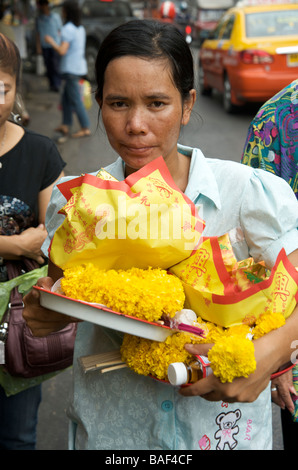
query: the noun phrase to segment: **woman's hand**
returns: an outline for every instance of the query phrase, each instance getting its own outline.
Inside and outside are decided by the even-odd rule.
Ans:
[[[256,400],[260,394],[267,386],[271,378],[271,374],[277,370],[271,359],[271,347],[266,337],[264,337],[254,342],[255,348],[255,355],[257,364],[256,371],[247,378],[235,378],[232,383],[223,383],[213,374],[196,382],[192,385],[180,389],[180,394],[184,396],[200,396],[209,401],[222,401],[230,403],[237,402],[252,402]],[[192,354],[208,356],[208,350],[214,345],[197,345],[185,345],[185,349]]]
[[[41,224],[37,227],[31,227],[25,230],[19,234],[7,236],[3,235],[0,236],[0,255],[5,259],[20,259],[21,257],[25,257],[36,260],[40,264],[44,264],[44,259],[41,247],[47,235],[47,232],[44,225]]]
[[[287,408],[291,414],[295,409],[291,394],[296,395],[296,392],[293,383],[293,379],[292,370],[291,370],[273,379],[272,382],[271,391],[272,401],[283,409]]]
[[[47,232],[44,225],[40,224],[37,228],[31,227],[21,233],[18,237],[18,244],[21,250],[21,256],[25,256],[25,257],[33,259],[40,264],[44,264],[44,259],[43,254],[41,250],[42,245],[47,236]]]
[[[54,39],[49,35],[45,35],[44,37],[44,41],[52,46],[55,44],[56,44]]]
[[[40,306],[40,294],[36,289],[32,289],[24,298],[24,306],[23,316],[34,336],[42,337],[59,330],[65,327],[69,322],[78,322],[78,320]],[[36,284],[38,286],[50,290],[54,283],[53,279],[49,277],[45,277],[38,280]]]

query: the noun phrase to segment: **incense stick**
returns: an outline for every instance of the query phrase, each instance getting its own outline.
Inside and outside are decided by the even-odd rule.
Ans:
[[[112,367],[107,367],[100,370],[100,373],[110,372],[111,371],[121,369],[126,367],[128,366],[124,363],[120,364],[119,364]]]
[[[102,370],[106,368],[110,369],[111,367],[115,366],[120,366],[124,367],[126,364],[122,361],[121,357],[120,350],[111,351],[106,353],[97,354],[88,356],[80,357],[79,361],[85,373],[91,371],[98,370],[98,369]]]

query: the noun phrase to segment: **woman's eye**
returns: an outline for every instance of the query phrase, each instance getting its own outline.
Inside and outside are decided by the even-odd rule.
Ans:
[[[165,104],[161,101],[154,101],[151,105],[155,108],[159,108],[163,106]]]
[[[125,103],[122,101],[117,101],[112,103],[112,107],[117,108],[121,108],[125,106]]]

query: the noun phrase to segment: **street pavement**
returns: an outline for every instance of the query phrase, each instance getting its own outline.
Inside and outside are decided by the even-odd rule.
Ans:
[[[72,382],[72,373],[70,369],[43,383],[43,399],[39,411],[39,419],[37,431],[37,450],[66,450],[68,443],[68,420],[66,414],[67,404]],[[92,125],[92,133],[91,137],[76,140],[71,138],[63,144],[56,144],[64,160],[67,164],[65,170],[66,175],[77,175],[83,172],[91,172],[114,161],[115,155],[107,142],[98,114],[98,108],[95,102],[88,112]],[[60,93],[49,92],[46,78],[30,74],[24,74],[23,96],[30,115],[29,129],[33,130],[56,140],[58,136],[53,129],[61,123],[61,111],[59,107]],[[282,441],[279,409],[273,404],[273,418],[274,450],[283,450],[283,445]],[[73,133],[79,129],[78,122],[74,121]]]

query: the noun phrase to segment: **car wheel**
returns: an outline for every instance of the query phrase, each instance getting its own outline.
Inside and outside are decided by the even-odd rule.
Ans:
[[[202,95],[206,96],[210,96],[212,92],[212,88],[207,86],[206,85],[205,81],[206,83],[205,74],[203,68],[199,62],[198,67],[198,85],[199,93]]]
[[[232,90],[229,78],[228,79],[228,75],[225,75],[224,80],[223,102],[223,106],[225,111],[228,113],[232,113],[235,111],[235,107],[233,103],[232,102]]]
[[[94,44],[87,44],[86,49],[86,57],[87,65],[88,73],[87,71],[89,81],[92,83],[96,82],[95,65],[98,51],[98,47]]]

